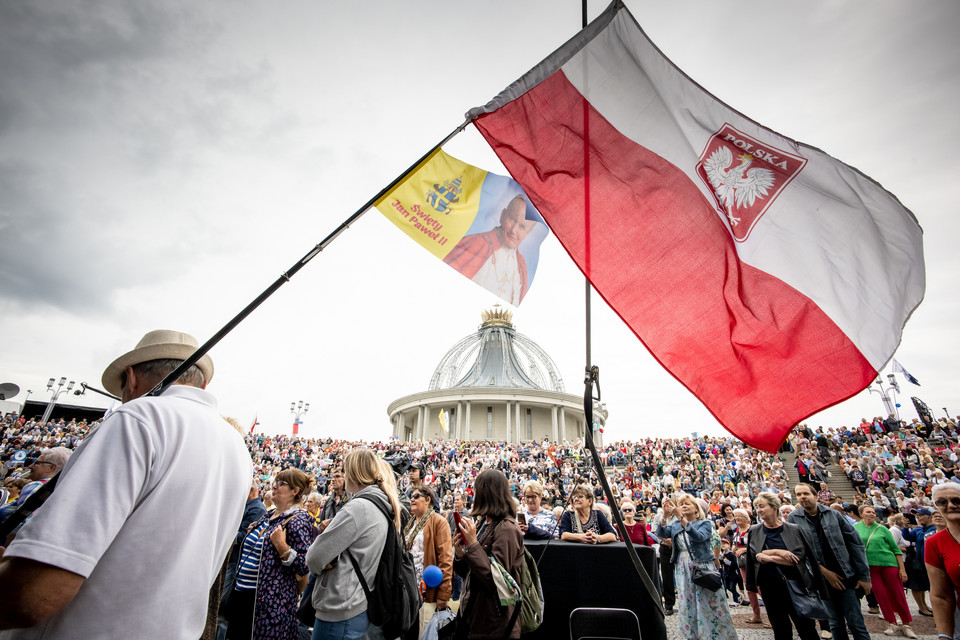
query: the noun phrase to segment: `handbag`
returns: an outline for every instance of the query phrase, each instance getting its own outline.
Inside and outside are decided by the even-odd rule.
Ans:
[[[694,565],[692,571],[692,581],[699,586],[714,591],[718,591],[722,586],[722,580],[719,572],[714,570],[707,569]]]
[[[297,617],[299,621],[308,627],[314,626],[316,622],[316,611],[313,605],[312,600],[313,593],[316,580],[316,576],[308,574],[308,582],[306,587],[300,596],[300,599],[297,611]]]
[[[722,588],[723,583],[719,571],[703,568],[694,563],[693,566],[691,578],[694,584],[712,591],[717,591]],[[692,547],[689,541],[689,534],[685,531],[687,546],[690,553],[691,560],[693,562]]]
[[[457,615],[449,609],[446,609],[435,612],[420,638],[420,640],[452,640],[456,637],[457,625]]]
[[[802,618],[811,619],[825,620],[829,618],[826,608],[824,604],[817,593],[808,591],[804,585],[799,580],[791,580],[784,577],[790,599],[797,614]]]

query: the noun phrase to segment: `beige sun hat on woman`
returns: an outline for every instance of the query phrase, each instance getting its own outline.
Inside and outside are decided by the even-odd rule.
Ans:
[[[199,346],[197,340],[189,334],[170,330],[155,330],[147,332],[134,349],[118,358],[107,367],[102,376],[101,382],[106,390],[115,395],[122,395],[121,374],[127,367],[154,360],[163,359],[185,360],[197,351]],[[214,365],[209,355],[205,354],[196,364],[202,373],[206,384],[211,381],[214,371]]]

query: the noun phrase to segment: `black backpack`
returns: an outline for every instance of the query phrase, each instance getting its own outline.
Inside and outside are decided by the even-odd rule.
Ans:
[[[368,587],[357,562],[349,551],[347,553],[366,596],[368,605],[367,612],[369,621],[382,629],[385,638],[390,639],[398,638],[418,622],[418,615],[422,602],[413,557],[409,552],[404,551],[392,517],[381,501],[371,496],[359,494],[353,497],[365,499],[376,505],[388,522],[387,536],[377,569],[372,588]]]

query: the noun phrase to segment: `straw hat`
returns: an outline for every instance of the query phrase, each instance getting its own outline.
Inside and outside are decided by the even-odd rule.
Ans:
[[[122,395],[121,376],[126,367],[158,359],[187,360],[199,347],[197,340],[189,334],[168,330],[155,330],[147,333],[133,350],[119,357],[107,367],[102,376],[101,382],[106,390],[115,395]],[[196,363],[208,384],[212,378],[214,371],[213,362],[209,355],[205,355]]]

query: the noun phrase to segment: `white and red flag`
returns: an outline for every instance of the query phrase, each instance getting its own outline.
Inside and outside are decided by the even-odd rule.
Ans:
[[[665,368],[698,397],[731,433],[754,447],[774,452],[795,423],[862,390],[873,380],[898,347],[903,325],[925,295],[922,231],[914,216],[892,195],[868,177],[815,148],[779,135],[725,105],[688,78],[649,41],[625,6],[616,0],[599,18],[485,106],[468,114],[590,282]]]

